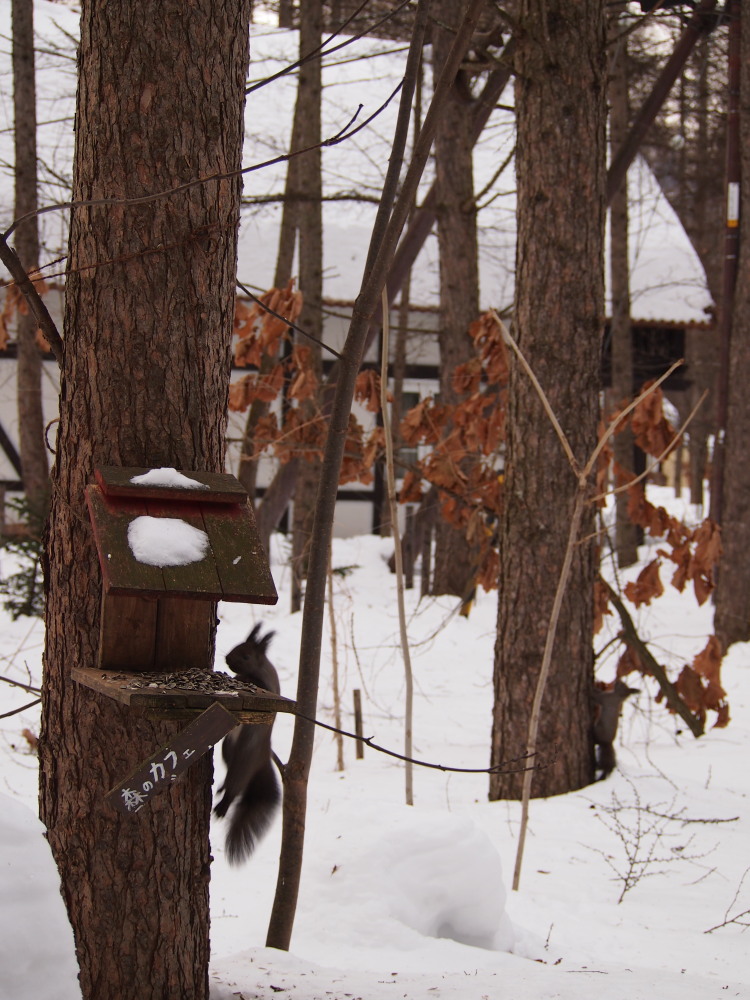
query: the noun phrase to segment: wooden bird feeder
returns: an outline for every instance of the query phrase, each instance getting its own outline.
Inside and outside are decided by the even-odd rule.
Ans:
[[[247,493],[235,477],[225,474],[106,467],[95,470],[96,483],[88,486],[86,493],[102,574],[102,597],[99,654],[96,668],[74,668],[73,679],[128,706],[132,711],[154,718],[194,718],[217,700],[241,722],[272,721],[274,711],[294,711],[294,702],[248,684],[242,688],[233,677],[228,691],[204,690],[180,679],[196,669],[207,671],[211,668],[212,636],[216,621],[215,604],[218,600],[274,605],[278,598]],[[180,561],[157,555],[153,558],[134,542],[134,522],[149,529],[145,545],[181,525],[199,539],[201,550]],[[153,683],[134,685],[132,675],[158,671]]]

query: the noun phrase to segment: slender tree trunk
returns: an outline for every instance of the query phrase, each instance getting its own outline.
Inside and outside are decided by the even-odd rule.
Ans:
[[[687,413],[691,411],[707,388],[709,394],[690,425],[688,448],[690,460],[690,474],[691,480],[690,491],[691,503],[703,507],[705,496],[704,485],[708,476],[708,462],[709,440],[715,429],[715,417],[712,406],[715,394],[715,387],[718,365],[714,339],[703,330],[688,330],[686,338],[686,362],[693,374],[693,381],[689,391]]]
[[[312,59],[300,66],[297,102],[300,121],[300,145],[313,148],[300,159],[297,180],[300,202],[298,210],[300,277],[300,287],[303,297],[299,326],[322,341],[322,279],[323,257],[322,204],[321,102],[322,94],[321,59]],[[317,487],[320,471],[320,460],[310,456],[300,467],[294,499],[292,537],[292,612],[300,610],[302,601],[302,583],[305,578]],[[300,57],[320,47],[322,37],[322,0],[306,0],[300,11]],[[310,369],[320,381],[322,375],[321,345],[296,333],[296,342],[310,351]],[[316,397],[299,403],[308,420],[315,416],[321,404],[322,386]]]
[[[581,467],[595,447],[599,412],[599,367],[603,306],[603,236],[605,173],[605,126],[604,25],[602,0],[521,1],[519,16],[519,38],[516,70],[518,229],[514,336],[548,397]],[[511,367],[508,404],[505,505],[500,526],[501,554],[497,638],[495,650],[492,764],[497,765],[524,752],[531,708],[578,485],[556,435],[527,376],[515,361]],[[593,588],[595,569],[592,511],[586,511],[558,626],[551,673],[546,688],[537,745],[543,759],[556,761],[535,774],[532,795],[558,794],[585,785],[593,779],[591,699],[593,683]],[[492,774],[490,781],[491,799],[521,796],[522,776]]]
[[[96,465],[159,466],[220,471],[223,466],[241,181],[239,177],[207,182],[145,204],[80,205],[72,214],[58,441],[47,550],[47,632],[40,753],[41,777],[40,805],[74,931],[84,1000],[206,1000],[208,990],[211,761],[207,756],[135,817],[123,817],[104,801],[105,791],[176,733],[181,723],[154,723],[133,717],[124,707],[71,681],[70,667],[96,665],[101,581],[83,493]],[[244,92],[248,61],[248,5],[240,0],[114,4],[84,1],[82,8],[73,199],[141,198],[217,173],[237,171],[241,164]]]
[[[300,157],[293,157],[287,161],[287,170],[274,281],[274,288],[285,288],[292,277],[298,225],[299,200],[296,196],[299,188]],[[259,420],[268,413],[270,404],[263,400],[254,400],[248,412],[242,441],[238,479],[254,501],[256,492],[258,461],[255,455],[255,432]],[[293,119],[290,147],[292,151],[301,148],[302,108],[296,101]],[[270,371],[277,359],[276,355],[270,356],[264,352],[259,371],[264,374]]]
[[[17,326],[17,386],[19,429],[19,443],[24,489],[32,519],[41,522],[45,515],[49,489],[49,472],[44,437],[44,423],[41,386],[42,370],[41,352],[36,341],[37,322],[29,309],[19,314]],[[37,210],[36,99],[33,12],[33,3],[28,0],[12,0],[14,114],[15,128],[15,217],[19,218]],[[18,227],[15,234],[15,248],[26,272],[33,272],[39,265],[38,219],[34,216]]]
[[[279,0],[278,12],[279,28],[289,28],[293,27],[294,8],[294,0]]]
[[[746,179],[742,184],[740,214],[741,224],[738,275],[735,291],[730,363],[729,401],[724,469],[724,497],[722,517],[722,542],[724,550],[716,594],[715,631],[725,650],[733,643],[750,639],[750,563],[747,556],[750,543],[750,469],[746,458],[748,436],[750,432],[750,404],[747,387],[750,376],[750,183]],[[743,178],[750,178],[750,19],[745,12],[742,19],[741,36],[740,158]]]
[[[408,228],[400,242],[390,267],[386,282],[391,303],[395,301],[403,282],[435,224],[436,214],[436,190],[434,182],[423,202],[413,215]],[[298,462],[294,461],[285,464],[278,470],[257,511],[258,525],[262,538],[267,538],[279,522],[293,493],[297,474]],[[472,141],[477,142],[510,76],[510,64],[515,46],[512,38],[504,50],[502,62],[491,71],[481,92],[471,103]],[[366,342],[365,350],[369,350],[377,331],[378,305]],[[330,385],[334,384],[339,372],[337,363],[326,381]]]
[[[612,398],[616,407],[632,397],[634,385],[628,243],[629,233],[628,190],[627,179],[612,196],[610,203],[610,276],[612,307],[611,324]],[[627,35],[623,34],[624,23],[620,9],[610,14],[610,35],[614,43],[608,87],[610,102],[610,147],[614,155],[626,138],[629,124]],[[628,494],[622,491],[616,495],[615,548],[619,567],[627,567],[637,562],[639,534],[637,527],[628,516]],[[632,431],[628,425],[613,440],[614,461],[622,471],[622,479],[617,478],[617,486],[632,477],[634,462],[634,439]]]
[[[419,0],[392,150],[381,201],[371,237],[361,291],[356,300],[336,383],[317,502],[301,640],[297,703],[300,714],[296,718],[291,753],[286,765],[283,828],[277,888],[267,936],[267,946],[289,949],[299,889],[304,842],[307,787],[314,742],[314,726],[310,720],[316,710],[328,562],[336,496],[355,385],[373,317],[397,243],[424,168],[434,136],[435,126],[451,80],[457,71],[477,23],[483,0],[472,0],[436,88],[418,142],[401,183],[401,193],[395,198],[408,128],[409,112],[424,36],[427,0]]]
[[[479,282],[476,213],[473,182],[471,98],[467,83],[459,72],[438,127],[435,144],[438,235],[440,261],[440,288],[441,322],[439,333],[440,361],[440,395],[442,403],[453,404],[459,400],[452,386],[452,376],[456,366],[469,360],[474,350],[467,330],[479,313]],[[475,569],[475,558],[463,532],[441,519],[437,520],[434,574],[432,584],[432,594],[466,595]],[[433,5],[433,64],[438,72],[452,43],[455,26],[459,23],[463,5],[451,0],[437,0]]]

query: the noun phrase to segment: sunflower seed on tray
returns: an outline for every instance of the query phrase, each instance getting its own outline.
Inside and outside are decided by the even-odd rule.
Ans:
[[[192,668],[176,672],[141,672],[111,675],[111,679],[127,681],[123,689],[132,690],[147,688],[161,688],[212,693],[261,690],[255,685],[220,671],[209,671],[199,668]]]

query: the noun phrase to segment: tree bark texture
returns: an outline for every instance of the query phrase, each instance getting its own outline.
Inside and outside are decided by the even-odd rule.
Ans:
[[[19,423],[19,445],[25,494],[32,520],[39,522],[45,517],[49,488],[49,469],[45,445],[41,382],[42,374],[41,352],[36,341],[37,322],[28,308],[24,314],[19,312],[17,322],[17,407]],[[36,107],[33,5],[29,0],[13,0],[12,7],[14,117],[15,173],[15,218],[35,212],[38,206],[37,181]],[[15,249],[24,268],[29,274],[39,267],[38,219],[34,216],[19,226],[14,236]]]
[[[467,330],[479,314],[479,283],[476,208],[473,181],[473,144],[472,100],[468,82],[460,70],[452,88],[436,131],[435,148],[438,238],[440,265],[440,295],[441,319],[438,337],[440,352],[440,396],[443,403],[451,404],[459,401],[452,385],[452,376],[457,365],[467,362],[475,353]],[[436,526],[436,543],[432,594],[465,595],[475,572],[475,558],[463,532],[440,518]],[[434,74],[440,72],[462,14],[462,5],[452,0],[434,0],[432,32]]]
[[[715,631],[725,650],[733,643],[750,639],[750,562],[747,557],[750,546],[750,467],[747,460],[747,444],[750,433],[750,405],[747,388],[750,377],[750,181],[750,96],[750,16],[743,10],[741,30],[740,151],[742,178],[740,216],[741,224],[738,275],[735,291],[730,359],[730,376],[724,468],[724,498],[722,518],[722,541],[724,552],[720,567],[716,594]]]
[[[629,255],[629,220],[627,178],[612,196],[610,202],[610,278],[612,305],[611,323],[612,401],[616,408],[632,398],[634,388]],[[609,120],[611,153],[613,157],[627,138],[629,124],[627,35],[623,34],[625,22],[618,12],[610,14],[609,34],[612,42],[608,88],[610,107]],[[639,533],[627,512],[629,498],[625,491],[615,496],[615,549],[618,564],[622,569],[637,562]],[[615,480],[618,486],[631,478],[634,471],[634,436],[629,426],[617,433],[613,441],[614,461],[627,475]]]
[[[322,359],[320,343],[322,339],[323,261],[322,181],[321,120],[322,80],[320,59],[311,59],[300,67],[297,101],[300,124],[300,146],[313,148],[299,158],[296,180],[300,203],[298,209],[299,247],[299,283],[303,298],[299,326],[317,339],[318,343],[296,332],[295,341],[310,351],[310,369],[319,381],[319,389],[315,397],[299,403],[306,418],[313,420],[322,405]],[[321,462],[316,456],[309,456],[301,465],[295,492],[292,523],[292,612],[299,611],[301,607],[303,582],[306,576],[308,555]],[[322,0],[308,0],[300,9],[300,58],[319,48],[322,40]]]
[[[516,71],[518,226],[514,336],[545,391],[581,467],[596,446],[603,297],[603,232],[605,177],[605,126],[604,27],[602,0],[556,0],[542,4],[534,0],[522,0]],[[509,388],[505,507],[500,527],[501,540],[497,643],[495,649],[492,766],[518,756],[525,749],[530,713],[578,484],[535,390],[517,362],[513,362]],[[593,678],[592,599],[595,568],[592,509],[585,516],[559,623],[537,742],[541,758],[556,762],[535,774],[532,795],[545,796],[581,787],[594,779],[591,704]],[[518,798],[522,790],[522,775],[493,775],[490,780],[490,798]]]
[[[47,545],[47,631],[40,754],[41,774],[40,805],[75,935],[83,1000],[181,1000],[208,997],[210,757],[198,762],[169,790],[132,817],[123,817],[104,802],[104,794],[180,729],[183,723],[139,721],[116,703],[75,684],[68,675],[71,666],[96,666],[101,579],[83,492],[97,465],[144,466],[223,471],[241,178],[207,182],[145,204],[78,205],[72,215],[58,442]],[[241,164],[244,93],[248,61],[248,5],[241,0],[196,0],[188,6],[176,0],[107,4],[85,0],[82,7],[73,199],[77,200],[142,198],[209,176],[238,170]]]

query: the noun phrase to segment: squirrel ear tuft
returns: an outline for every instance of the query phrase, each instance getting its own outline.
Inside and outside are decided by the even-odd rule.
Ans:
[[[253,628],[249,634],[246,641],[248,643],[255,644],[259,644],[261,641],[259,635],[260,631],[262,627],[262,623],[257,623]]]
[[[258,640],[258,646],[265,654],[271,641],[277,633],[274,631],[269,631],[262,639]]]

